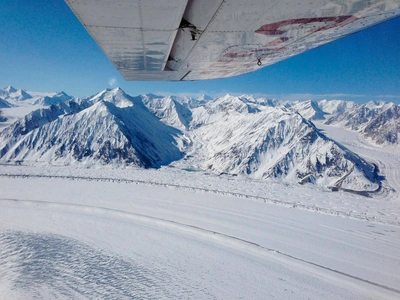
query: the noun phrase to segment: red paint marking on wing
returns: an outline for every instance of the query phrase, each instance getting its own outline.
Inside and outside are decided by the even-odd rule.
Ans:
[[[314,29],[310,29],[311,32],[315,32],[323,30],[331,29],[332,28],[344,26],[359,19],[354,16],[337,16],[333,17],[309,18],[304,18],[288,20],[273,23],[264,25],[259,28],[259,29],[254,32],[270,36],[282,35],[286,33],[290,28],[284,28],[285,26],[294,25],[303,25],[311,23],[323,23],[327,24],[326,26],[318,27]]]
[[[344,26],[358,20],[358,18],[353,16],[336,16],[334,17],[308,18],[304,18],[288,20],[273,23],[264,25],[254,32],[270,36],[276,36],[276,38],[261,47],[255,49],[229,52],[224,54],[223,57],[233,59],[248,59],[253,58],[256,56],[269,56],[275,54],[282,53],[288,50],[285,46],[285,43],[294,38],[288,31],[297,27],[302,27],[310,23],[310,27],[305,27],[306,33],[313,33],[338,27]],[[283,35],[288,34],[288,37]]]
[[[210,66],[208,70],[202,71],[200,75],[207,76],[211,75],[225,77],[236,75],[238,68],[251,70],[255,68],[256,61],[251,60],[256,57],[273,56],[291,50],[284,45],[295,36],[286,35],[289,30],[304,26],[307,33],[313,33],[347,25],[359,19],[354,16],[336,16],[334,17],[308,18],[292,19],[264,25],[254,32],[270,36],[276,36],[276,38],[264,45],[254,49],[242,50],[238,49],[224,54],[223,57],[233,60],[221,60],[214,63]]]
[[[287,37],[279,37],[270,42],[265,46],[269,47],[274,47],[279,46],[289,40],[289,38]]]

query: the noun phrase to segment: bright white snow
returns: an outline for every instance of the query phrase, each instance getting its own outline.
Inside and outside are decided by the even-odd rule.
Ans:
[[[371,197],[343,192],[333,192],[324,186],[276,179],[255,179],[239,172],[238,176],[223,174],[217,176],[203,166],[203,161],[211,162],[209,154],[223,153],[230,140],[224,135],[239,136],[235,141],[246,149],[245,137],[260,129],[267,121],[263,120],[252,128],[243,126],[242,120],[275,111],[277,103],[248,96],[236,97],[228,95],[212,102],[206,97],[201,101],[149,95],[127,98],[120,89],[115,89],[81,101],[98,103],[75,115],[67,114],[47,127],[59,125],[65,129],[53,132],[65,132],[92,111],[99,110],[101,117],[96,130],[82,130],[95,136],[109,120],[112,128],[114,115],[121,119],[118,124],[132,128],[130,118],[122,118],[125,111],[147,109],[162,121],[185,132],[195,126],[187,143],[188,151],[184,158],[157,169],[149,169],[84,160],[64,166],[62,161],[40,160],[24,161],[22,165],[0,165],[0,299],[104,299],[374,299],[400,299],[400,197],[400,149],[397,144],[382,146],[368,140],[355,131],[344,129],[342,125],[324,125],[322,119],[334,113],[357,109],[356,103],[322,101],[297,103],[297,110],[313,120],[321,131],[340,145],[379,167],[383,187]],[[34,93],[7,87],[0,96],[14,107],[6,108],[7,125],[27,112],[60,101],[68,96],[62,93]],[[135,115],[143,129],[143,113]],[[224,119],[234,125],[224,131]],[[117,114],[107,114],[110,105]],[[234,115],[236,121],[228,121],[228,115]],[[376,103],[369,103],[373,109],[378,109]]]
[[[314,188],[285,185],[279,182],[267,184],[242,178],[220,177],[170,168],[153,171],[128,168],[122,169],[87,169],[52,167],[43,168],[31,167],[1,166],[0,187],[0,293],[8,299],[43,298],[126,298],[265,299],[397,299],[400,294],[400,258],[398,250],[400,245],[400,228],[395,210],[396,201],[382,201],[349,194],[326,192]],[[375,219],[367,213],[391,207],[393,212]],[[363,212],[353,212],[357,208],[370,207]],[[4,175],[21,173],[26,176]],[[246,197],[242,193],[259,196]]]

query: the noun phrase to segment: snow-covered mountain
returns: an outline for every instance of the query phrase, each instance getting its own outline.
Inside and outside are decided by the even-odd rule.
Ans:
[[[40,97],[33,102],[34,105],[47,106],[56,105],[56,104],[65,102],[71,99],[73,99],[73,97],[68,95],[64,92],[60,92],[53,95],[47,95]]]
[[[317,102],[318,107],[326,114],[329,114],[334,115],[344,113],[344,112],[352,110],[359,106],[358,105],[358,104],[352,101],[336,100],[321,100]]]
[[[7,87],[1,90],[0,91],[0,97],[4,98],[5,100],[24,101],[32,98],[32,96],[24,90],[20,89],[18,89],[18,90],[11,86],[7,86]]]
[[[74,97],[70,96],[63,92],[46,92],[48,93],[26,91],[21,89],[17,89],[11,86],[9,86],[3,89],[0,89],[0,94],[3,99],[0,99],[0,123],[1,121],[0,131],[3,130],[5,126],[10,125],[35,110],[66,102],[69,100],[73,100],[76,102],[82,101]],[[5,108],[13,108],[11,109],[3,109]]]
[[[172,98],[177,102],[185,107],[189,109],[191,109],[204,105],[209,101],[213,101],[215,98],[205,94],[203,94],[199,96],[194,98],[189,96],[169,96]]]
[[[205,167],[217,173],[244,174],[257,178],[280,178],[302,182],[315,182],[322,185],[336,187],[349,187],[353,189],[370,190],[378,188],[375,182],[375,166],[362,159],[321,134],[313,124],[305,119],[298,113],[284,107],[276,107],[260,106],[256,109],[238,97],[226,96],[193,111],[195,132],[207,146],[208,154]]]
[[[205,102],[214,100],[214,98],[206,94],[203,94],[196,98],[199,101],[205,101]]]
[[[377,144],[400,144],[400,106],[393,103],[379,102],[368,102],[366,104],[355,106],[331,117],[324,123],[328,125],[343,126],[361,133],[364,137],[369,138]]]
[[[374,104],[362,105],[338,100],[332,101],[284,103],[270,99],[258,98],[250,95],[234,96],[228,94],[213,100],[205,96],[200,99],[186,97],[160,96],[150,94],[133,97],[118,88],[111,90],[107,89],[95,95],[81,99],[75,98],[62,93],[41,94],[31,92],[36,101],[27,102],[33,107],[40,107],[11,124],[0,133],[0,162],[36,161],[58,164],[99,164],[134,165],[141,167],[158,167],[171,164],[182,167],[207,170],[214,173],[247,176],[260,179],[275,178],[302,183],[311,182],[323,186],[361,191],[371,191],[379,189],[381,185],[377,167],[321,133],[310,120],[327,120],[326,123],[349,127],[346,120],[360,120],[363,131],[373,133],[375,139],[379,136],[388,137],[381,132],[393,132],[392,120],[396,124],[399,115],[398,106],[391,104]],[[2,93],[16,93],[16,89],[10,87]]]
[[[105,91],[90,98],[85,99],[79,104],[73,101],[51,106],[47,109],[36,110],[4,130],[0,134],[0,151],[1,161],[39,161],[66,164],[81,162],[92,164],[97,162],[136,165],[142,167],[158,167],[169,163],[174,160],[180,159],[183,155],[181,148],[186,141],[182,134],[179,130],[162,123],[141,104],[138,99],[128,96],[119,89]]]
[[[0,90],[0,93],[2,93],[2,92],[10,94],[10,93],[14,93],[18,90],[16,89],[15,88],[11,86],[8,86]]]
[[[1,98],[0,99],[0,108],[10,108],[12,105],[7,101]]]
[[[316,121],[320,121],[327,125],[346,128],[358,132],[362,136],[372,142],[379,145],[385,144],[390,145],[396,145],[400,144],[400,138],[399,134],[400,130],[400,106],[393,103],[389,103],[381,101],[377,102],[372,101],[362,105],[351,101],[337,100],[330,100],[312,101],[311,100],[301,102],[285,103],[286,107],[290,108],[299,113],[308,120]]]
[[[180,129],[188,129],[189,126],[192,119],[192,114],[189,108],[181,104],[176,97],[170,96],[165,97],[161,96],[157,96],[152,94],[142,95],[141,99],[148,109],[163,122],[171,126],[176,127]]]
[[[326,112],[322,110],[316,102],[309,100],[308,101],[300,102],[297,103],[292,106],[291,106],[294,110],[298,112],[305,118],[309,120],[321,120],[325,119]]]
[[[49,106],[55,104],[62,103],[74,98],[74,97],[68,95],[64,92],[50,93],[32,92],[21,89],[17,89],[11,86],[9,86],[3,89],[0,89],[0,98],[8,103],[8,105],[17,107],[20,106]]]

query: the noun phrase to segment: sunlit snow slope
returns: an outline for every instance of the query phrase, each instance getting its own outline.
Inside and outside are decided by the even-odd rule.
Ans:
[[[37,93],[8,87],[0,91],[0,299],[400,299],[400,196],[400,153],[396,137],[397,105],[382,102],[363,105],[339,100],[329,101],[283,102],[246,95],[239,96],[226,95],[217,99],[149,95],[129,96],[120,89],[106,90],[82,100],[62,93]]]
[[[324,186],[341,187],[345,185],[356,190],[373,190],[378,188],[375,173],[375,166],[362,159],[355,154],[320,133],[316,127],[297,113],[284,107],[274,107],[266,106],[228,95],[193,110],[193,126],[196,133],[206,145],[208,152],[206,163],[207,168],[219,173],[240,174],[247,174],[256,178],[281,178],[302,182],[315,182]]]
[[[109,163],[130,164],[146,167],[157,167],[183,157],[177,141],[182,134],[179,130],[166,125],[161,122],[146,109],[142,103],[126,95],[120,89],[109,92],[104,92],[78,102],[71,101],[36,110],[14,123],[0,133],[1,139],[0,145],[1,157],[2,161],[27,161],[60,162],[66,164],[77,162],[92,163],[99,161],[105,164]]]
[[[95,95],[81,99],[69,96],[64,93],[35,93],[8,87],[0,91],[4,103],[0,116],[3,126],[0,136],[0,162],[11,164],[28,164],[43,163],[63,165],[80,165],[90,166],[111,164],[117,166],[133,165],[146,168],[158,168],[166,165],[195,170],[205,170],[213,173],[246,176],[257,179],[278,178],[282,180],[301,184],[310,183],[336,190],[340,189],[370,195],[374,193],[386,192],[392,188],[383,182],[385,175],[377,164],[323,134],[313,123],[317,121],[355,130],[376,144],[398,145],[398,105],[383,102],[360,105],[340,100],[328,101],[283,102],[246,95],[238,97],[229,94],[214,100],[205,95],[197,99],[186,97],[147,95],[133,97],[126,94],[121,89],[105,90]]]

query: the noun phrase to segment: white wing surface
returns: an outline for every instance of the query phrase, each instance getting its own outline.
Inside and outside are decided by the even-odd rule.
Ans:
[[[251,72],[371,26],[400,15],[400,0],[314,0],[302,1],[280,0],[138,0],[65,0],[87,30],[126,80],[170,80],[170,81],[211,79],[229,77]]]

